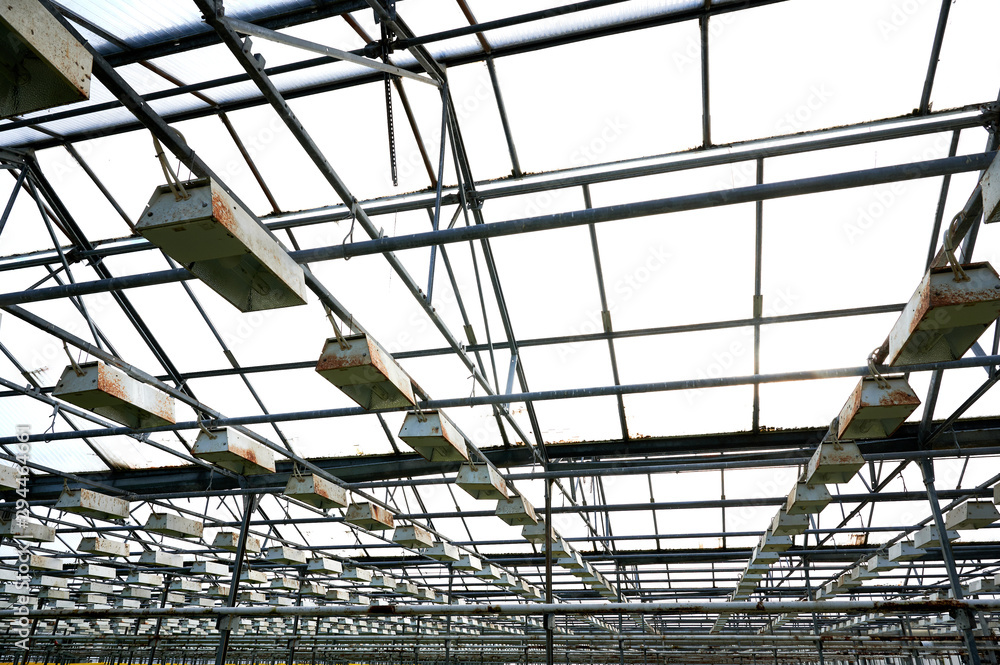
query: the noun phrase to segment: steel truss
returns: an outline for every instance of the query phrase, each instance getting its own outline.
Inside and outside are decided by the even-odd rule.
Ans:
[[[902,303],[765,317],[760,304],[765,200],[942,177],[926,265],[942,265],[939,242],[952,175],[985,171],[997,155],[998,104],[990,100],[961,109],[931,111],[931,95],[952,2],[942,1],[922,90],[914,115],[724,146],[712,142],[708,27],[715,17],[786,1],[712,2],[688,10],[664,9],[639,19],[607,22],[497,45],[491,31],[620,4],[623,0],[591,0],[479,24],[466,0],[456,1],[469,26],[418,36],[404,21],[407,3],[327,2],[258,16],[252,25],[226,16],[222,0],[193,0],[207,26],[137,48],[50,0],[42,0],[70,31],[89,30],[117,48],[106,56],[94,50],[94,74],[116,99],[55,112],[45,120],[87,119],[103,111],[125,107],[135,119],[61,135],[30,118],[4,122],[0,133],[30,126],[45,137],[0,150],[0,165],[15,181],[0,218],[0,240],[18,197],[31,199],[53,249],[0,258],[0,274],[45,269],[45,276],[24,290],[0,289],[0,308],[45,336],[111,364],[194,409],[199,419],[162,427],[126,428],[56,399],[0,336],[0,350],[22,377],[0,377],[0,398],[33,400],[52,408],[59,430],[30,436],[29,441],[82,440],[109,471],[76,473],[27,461],[33,516],[57,530],[57,541],[31,548],[34,553],[109,565],[118,577],[145,572],[165,573],[162,591],[141,608],[32,610],[28,653],[14,652],[20,633],[0,628],[0,651],[16,662],[214,663],[557,663],[906,663],[997,662],[999,602],[991,593],[967,599],[968,582],[1000,573],[996,542],[948,543],[853,591],[849,600],[816,600],[816,589],[930,524],[945,532],[944,513],[971,498],[991,498],[1000,473],[975,486],[944,487],[935,476],[934,460],[993,461],[999,453],[1000,419],[962,417],[1000,378],[1000,324],[989,349],[960,360],[909,367],[933,375],[922,422],[903,426],[892,438],[862,442],[864,493],[835,495],[830,505],[843,519],[811,524],[757,589],[760,602],[728,601],[759,532],[725,524],[736,510],[784,505],[783,486],[749,500],[725,498],[725,471],[802,467],[829,432],[825,427],[777,432],[760,426],[760,385],[869,375],[870,366],[760,373],[761,327],[900,312]],[[37,149],[65,148],[133,232],[134,225],[73,144],[92,138],[148,129],[191,173],[223,181],[170,124],[217,115],[240,150],[273,210],[259,220],[273,238],[286,238],[314,296],[352,332],[368,331],[309,268],[313,263],[381,255],[443,340],[442,346],[401,352],[395,357],[458,360],[480,391],[473,397],[460,385],[448,396],[417,395],[420,409],[486,406],[500,437],[481,449],[468,441],[475,461],[501,472],[509,484],[539,482],[545,486],[545,543],[561,515],[578,520],[582,535],[567,538],[611,583],[617,600],[606,602],[554,562],[553,548],[506,539],[477,540],[470,527],[494,516],[493,510],[428,510],[420,492],[450,489],[458,463],[432,463],[399,449],[381,414],[402,409],[272,412],[253,387],[273,372],[312,371],[315,360],[243,366],[186,282],[196,277],[184,268],[125,275],[112,274],[106,258],[160,251],[142,238],[89,239],[34,156]],[[506,56],[694,19],[699,21],[702,119],[698,150],[539,174],[523,173],[495,62]],[[611,321],[596,225],[626,225],[629,218],[755,203],[754,310],[751,318],[618,330]],[[287,102],[380,80],[390,75],[430,180],[428,190],[359,202]],[[583,334],[518,339],[491,239],[587,225],[604,330]],[[305,530],[312,524],[345,524],[344,518],[283,496],[285,482],[303,469],[316,474],[508,573],[545,589],[538,602],[515,603],[515,593],[393,542],[383,534],[353,527],[353,541],[313,543]],[[442,604],[409,604],[391,592],[345,604],[306,604],[301,592],[277,593],[291,605],[239,605],[242,567],[305,579],[304,566],[251,561],[244,556],[250,536],[365,566],[437,591]],[[628,385],[619,378],[616,342],[722,329],[752,329],[754,370],[751,375]],[[755,389],[750,432],[686,437],[631,438],[624,395],[705,389],[738,385]],[[226,114],[268,104],[336,194],[322,209],[283,213]],[[190,546],[154,539],[136,524],[77,519],[52,510],[64,486],[88,488],[204,520],[206,526],[240,531],[235,559],[203,539]],[[128,290],[177,283],[217,341],[230,365],[181,372],[129,299]],[[491,182],[475,179],[449,86],[448,68],[479,62],[486,64],[510,162],[511,177]],[[768,159],[939,133],[951,137],[947,158],[776,182],[763,179]],[[228,592],[217,607],[197,607],[169,600],[168,583],[189,575],[191,563],[165,569],[74,553],[66,537],[108,534],[138,547],[233,564]],[[590,185],[735,163],[753,164],[755,185],[595,208]],[[377,417],[395,453],[359,458],[310,459],[299,454],[281,428],[287,422]],[[586,388],[530,390],[523,349],[580,343],[606,345],[614,383]],[[621,437],[575,443],[546,442],[536,404],[596,396],[615,396]],[[244,477],[191,456],[191,443],[201,427],[233,426],[285,458],[272,475]],[[221,43],[244,71],[237,76],[185,83],[159,70],[150,59]],[[82,296],[107,292],[163,371],[156,376],[127,363],[112,345],[121,332],[99,328]],[[578,187],[586,206],[581,210],[499,222],[489,220],[491,200]],[[349,54],[272,31],[341,15],[367,45]],[[238,376],[261,415],[224,414],[194,395],[191,380]],[[440,92],[440,153],[428,152],[402,83],[428,82]],[[722,486],[718,500],[656,500],[654,485],[668,474],[718,472]],[[107,454],[101,439],[122,435],[175,457],[184,466],[145,470],[126,469]],[[326,64],[343,57],[374,70],[285,92],[273,77]],[[988,376],[963,404],[943,418],[934,411],[945,372],[980,367]],[[346,244],[300,247],[297,230],[354,218],[369,239]],[[247,33],[324,55],[268,69],[252,53]],[[451,260],[468,248],[486,341],[477,338]],[[718,510],[722,529],[676,535],[656,522],[684,510]],[[963,261],[971,261],[982,214],[980,190],[970,192],[956,229]],[[24,306],[45,301],[68,302],[85,323],[90,339],[73,334]],[[416,63],[400,68],[349,13],[370,9],[379,17],[396,52],[406,52]],[[378,216],[421,209],[429,216],[427,232],[386,237]],[[450,329],[432,303],[445,273],[461,310],[464,337]],[[172,85],[141,97],[117,69],[139,63]],[[649,485],[649,502],[623,503],[608,500],[604,484],[614,477]],[[924,507],[892,527],[872,526],[873,508],[894,503]],[[426,285],[409,273],[396,252],[430,247],[430,271]],[[437,59],[427,46],[474,34],[479,50]],[[193,94],[206,105],[161,117],[149,103]],[[214,89],[250,81],[260,94],[228,104],[213,101]],[[957,155],[959,136],[983,126],[990,134],[982,153]],[[615,533],[616,516],[649,514],[654,529],[640,534]],[[920,466],[924,488],[887,489],[912,461]],[[0,459],[18,463],[18,436],[0,436]],[[0,561],[16,568],[19,551],[6,547]],[[888,545],[868,545],[869,535],[890,533]],[[718,546],[691,548],[685,539],[717,540]],[[710,630],[719,616],[731,617],[723,634]],[[855,535],[855,545],[834,545],[834,535]],[[358,592],[332,575],[316,579]],[[14,499],[0,504],[7,517],[19,507]],[[456,207],[451,225],[442,215],[445,206]],[[16,619],[15,609],[0,609],[0,618]],[[190,508],[190,500],[204,498],[205,510]],[[446,158],[457,182],[445,182]],[[505,376],[498,354],[511,359]],[[266,437],[248,425],[268,426]]]

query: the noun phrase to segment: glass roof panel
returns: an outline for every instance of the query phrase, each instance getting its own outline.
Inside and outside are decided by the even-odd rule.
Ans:
[[[908,21],[904,29],[886,36],[880,28],[900,6],[888,0],[852,0],[839,4],[837,12],[820,12],[808,3],[778,3],[733,13],[711,20],[717,24],[710,46],[713,140],[723,143],[752,137],[794,133],[819,128],[907,114],[918,105],[937,15],[929,2]],[[823,29],[811,29],[821,20]]]

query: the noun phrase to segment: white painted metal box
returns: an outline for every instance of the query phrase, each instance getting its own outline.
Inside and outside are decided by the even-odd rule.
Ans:
[[[0,79],[0,119],[85,100],[89,98],[93,59],[91,53],[36,0],[7,0],[0,5],[0,63],[6,73]]]
[[[886,362],[890,367],[955,360],[962,357],[982,334],[1000,315],[1000,278],[990,264],[984,262],[963,265],[963,269],[969,277],[969,281],[956,281],[950,267],[932,268],[926,273],[889,334],[889,350]]]
[[[495,468],[487,465],[479,465],[474,467],[470,464],[463,464],[456,477],[456,485],[478,500],[506,499],[509,495],[505,480]]]
[[[342,348],[337,338],[327,339],[315,370],[363,408],[371,409],[412,406],[415,402],[410,378],[391,356],[370,336],[363,334],[345,336],[346,348]]]
[[[238,430],[228,427],[223,427],[199,432],[192,450],[192,455],[242,475],[256,475],[275,472],[274,452]]]
[[[465,439],[458,431],[454,424],[442,413],[436,410],[428,410],[420,414],[407,413],[398,437],[428,461],[434,462],[457,461],[468,461],[469,458]]]
[[[890,437],[920,404],[920,400],[903,376],[882,377],[881,382],[874,377],[863,377],[855,388],[839,414],[838,421],[838,439],[846,440],[863,439],[878,439]]]
[[[495,514],[502,520],[513,526],[520,526],[538,523],[538,518],[532,505],[521,496],[515,496],[507,499],[500,499],[497,503]]]
[[[347,489],[329,481],[315,474],[298,476],[291,475],[282,494],[324,510],[336,508],[345,508],[348,504]]]
[[[204,526],[203,522],[168,513],[152,513],[143,527],[148,531],[178,538],[198,538],[202,536]]]
[[[969,499],[947,513],[946,520],[946,528],[956,530],[978,529],[987,526],[1000,519],[1000,514],[992,501]]]
[[[393,528],[393,516],[389,511],[379,506],[367,502],[350,504],[346,513],[345,521],[368,530],[385,530]]]
[[[396,543],[406,547],[417,548],[430,548],[433,544],[433,539],[430,533],[418,525],[396,526],[391,540]]]
[[[125,557],[129,555],[129,547],[126,542],[113,540],[100,537],[85,537],[81,541],[77,549],[82,552],[86,552],[95,555]]]
[[[55,506],[59,510],[72,513],[79,514],[104,520],[113,519],[126,519],[129,515],[129,502],[124,499],[103,494],[84,488],[73,490],[67,489],[62,492]]]
[[[805,482],[812,484],[835,484],[848,482],[864,465],[865,461],[857,445],[851,441],[827,441],[820,444],[808,463],[804,478]]]
[[[65,401],[132,428],[153,427],[175,423],[174,399],[157,388],[128,376],[123,370],[98,360],[80,365],[81,375],[71,365],[65,369],[52,394]]]
[[[136,225],[136,231],[190,271],[213,290],[243,312],[271,309],[306,304],[306,289],[303,271],[268,231],[211,178],[204,178],[183,183],[187,198],[179,199],[167,185],[157,187]]]

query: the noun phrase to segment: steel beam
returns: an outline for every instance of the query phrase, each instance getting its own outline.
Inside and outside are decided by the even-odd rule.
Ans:
[[[513,182],[500,181],[476,183],[478,195],[485,200],[598,183],[704,167],[869,143],[979,126],[992,117],[989,113],[943,112],[923,118],[892,118],[840,128],[807,132],[800,135],[753,140],[727,146],[719,146],[708,151],[674,153],[597,165],[583,169],[575,168],[538,175],[528,175]],[[350,219],[350,209],[340,204],[311,211],[276,217],[264,225],[272,231]],[[360,202],[361,206],[372,215],[382,215],[433,207],[434,193],[392,196]],[[82,258],[119,254],[154,249],[153,245],[142,239],[128,239],[124,243],[77,253]],[[34,256],[0,257],[0,271],[54,263],[59,260],[54,255],[43,253]],[[459,200],[455,187],[446,187],[443,192],[444,204],[454,204]],[[21,159],[14,156],[5,159]]]
[[[403,236],[380,237],[371,225],[372,240],[289,252],[290,256],[299,263],[340,259],[363,255],[384,254],[392,261],[399,261],[391,254],[396,251],[556,229],[774,199],[980,170],[989,166],[997,152],[978,154],[787,181],[639,202],[488,224],[449,228]],[[193,278],[186,270],[176,269],[40,289],[24,292],[0,294],[0,306],[6,307],[11,305],[167,283]],[[461,346],[455,341],[453,348]],[[488,386],[483,378],[481,385]]]
[[[716,615],[721,612],[742,613],[752,615],[765,615],[779,613],[794,613],[841,614],[851,612],[870,612],[890,615],[922,612],[935,613],[957,610],[977,610],[994,611],[1000,609],[1000,599],[950,600],[834,601],[765,602],[733,601],[678,603],[674,602],[550,604],[544,603],[483,605],[477,604],[446,605],[298,606],[256,607],[252,606],[230,607],[131,608],[91,609],[84,608],[39,610],[28,613],[31,618],[100,617],[136,617],[289,616],[321,617],[354,616],[533,616],[548,613],[557,615],[582,616],[608,614]],[[0,617],[18,616],[15,610],[0,610]]]
[[[419,401],[420,409],[437,409],[533,401],[539,401],[687,390],[771,383],[865,376],[870,374],[868,366],[831,369],[696,379],[613,386],[601,386],[498,395],[494,394]],[[343,408],[234,417],[214,417],[204,422],[212,426],[244,426],[254,424],[353,416],[373,413],[404,412],[406,407],[399,407],[368,410],[357,407]],[[198,420],[138,429],[118,427],[69,433],[52,433],[45,435],[45,440],[57,440],[88,436],[95,437],[182,430],[199,428]],[[1000,356],[979,356],[944,362],[912,365],[907,368],[913,372],[988,366],[1000,363]],[[317,469],[314,465],[263,439],[262,442],[309,468]],[[17,437],[0,437],[0,444],[17,442]],[[42,440],[41,435],[30,435],[29,441]]]

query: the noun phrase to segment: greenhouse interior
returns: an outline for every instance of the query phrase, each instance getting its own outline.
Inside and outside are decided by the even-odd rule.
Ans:
[[[1000,113],[1000,3],[982,0],[6,0],[0,7],[0,313],[0,665],[997,665],[1000,651],[1000,392]]]

